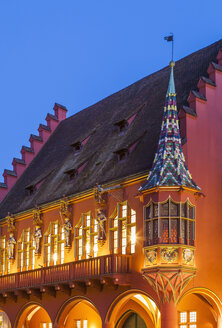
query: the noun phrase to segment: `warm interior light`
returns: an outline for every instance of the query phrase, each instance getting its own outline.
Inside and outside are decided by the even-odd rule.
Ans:
[[[54,264],[56,264],[57,260],[57,253],[55,253],[54,252],[53,257]]]

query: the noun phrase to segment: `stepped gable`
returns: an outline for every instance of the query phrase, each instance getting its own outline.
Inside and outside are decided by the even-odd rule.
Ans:
[[[65,106],[55,103],[54,108],[55,115],[47,114],[46,121],[48,125],[40,124],[38,130],[40,135],[31,134],[29,139],[30,143],[30,147],[22,146],[21,153],[22,157],[21,159],[17,158],[13,158],[12,164],[13,166],[13,171],[5,169],[3,175],[4,179],[4,183],[0,183],[0,203],[4,199],[7,194],[11,189],[36,155],[40,150],[44,144],[61,121],[65,119],[67,110]]]
[[[69,195],[78,193],[94,187],[97,182],[101,184],[142,172],[146,173],[151,169],[158,143],[162,121],[164,101],[169,79],[170,68],[166,67],[159,71],[146,77],[124,89],[106,98],[94,105],[62,121],[50,138],[33,160],[13,188],[0,205],[0,218],[6,217],[7,212],[16,213],[33,208],[36,204],[40,205],[60,198],[64,195]],[[192,89],[198,92],[197,84],[202,76],[210,78],[207,73],[210,62],[217,62],[217,55],[222,46],[221,40],[178,61],[174,71],[177,90],[177,103],[179,110],[183,106],[189,107],[188,97]],[[131,117],[137,113],[130,125],[121,134],[116,122]],[[75,174],[66,174],[70,167]],[[87,142],[82,144],[87,137]],[[192,107],[193,115],[195,111]]]

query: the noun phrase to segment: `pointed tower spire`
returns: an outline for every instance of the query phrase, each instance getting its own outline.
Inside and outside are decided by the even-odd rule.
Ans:
[[[159,140],[158,147],[153,163],[146,182],[144,184],[139,190],[142,191],[151,189],[156,187],[167,186],[171,187],[176,186],[186,187],[199,190],[200,189],[192,179],[191,175],[185,163],[185,159],[183,154],[179,129],[179,125],[176,101],[176,95],[174,79],[174,70],[175,62],[171,61],[170,64],[171,70],[169,83],[165,102],[164,111]]]

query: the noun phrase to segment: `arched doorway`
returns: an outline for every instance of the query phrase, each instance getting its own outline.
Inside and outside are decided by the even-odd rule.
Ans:
[[[30,304],[26,305],[26,307],[21,309],[21,310],[16,321],[15,327],[18,328],[52,328],[52,322],[46,310],[39,304],[35,303],[36,304]]]
[[[127,315],[122,316],[124,317],[120,319],[116,326],[116,328],[118,327],[125,328],[147,328],[147,327],[144,321],[140,315],[135,312],[128,311],[130,312],[125,314]]]
[[[185,325],[191,325],[204,328],[216,328],[221,327],[222,322],[221,321],[221,314],[222,306],[221,302],[217,296],[211,291],[207,289],[203,288],[193,288],[185,293],[181,298],[178,303],[177,310],[178,308],[178,327]]]
[[[160,328],[160,312],[155,302],[145,293],[141,291],[132,290],[118,296],[114,301],[110,307],[107,314],[106,319],[106,323],[107,327],[112,327],[113,323],[115,328]]]
[[[4,311],[0,310],[0,328],[11,328],[11,324],[9,319],[7,315]]]
[[[58,314],[56,320],[57,325],[58,323],[58,328],[70,328],[68,327],[77,328],[102,328],[102,321],[99,313],[95,305],[91,303],[89,299],[83,298],[72,298],[63,304]]]

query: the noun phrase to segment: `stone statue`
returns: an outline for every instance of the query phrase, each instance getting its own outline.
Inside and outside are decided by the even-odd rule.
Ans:
[[[12,232],[9,234],[8,247],[8,259],[14,259],[14,250],[16,243],[16,241],[14,237],[14,234]]]
[[[65,221],[63,226],[64,230],[65,240],[65,247],[70,247],[70,236],[72,228],[72,225],[70,221],[69,217],[65,217]]]
[[[35,254],[38,254],[40,251],[40,243],[42,236],[41,227],[38,225],[36,225],[34,235],[34,242],[35,250]]]
[[[98,209],[97,211],[97,215],[96,219],[98,224],[98,240],[106,240],[105,223],[105,222],[107,219],[104,213],[101,209]]]

